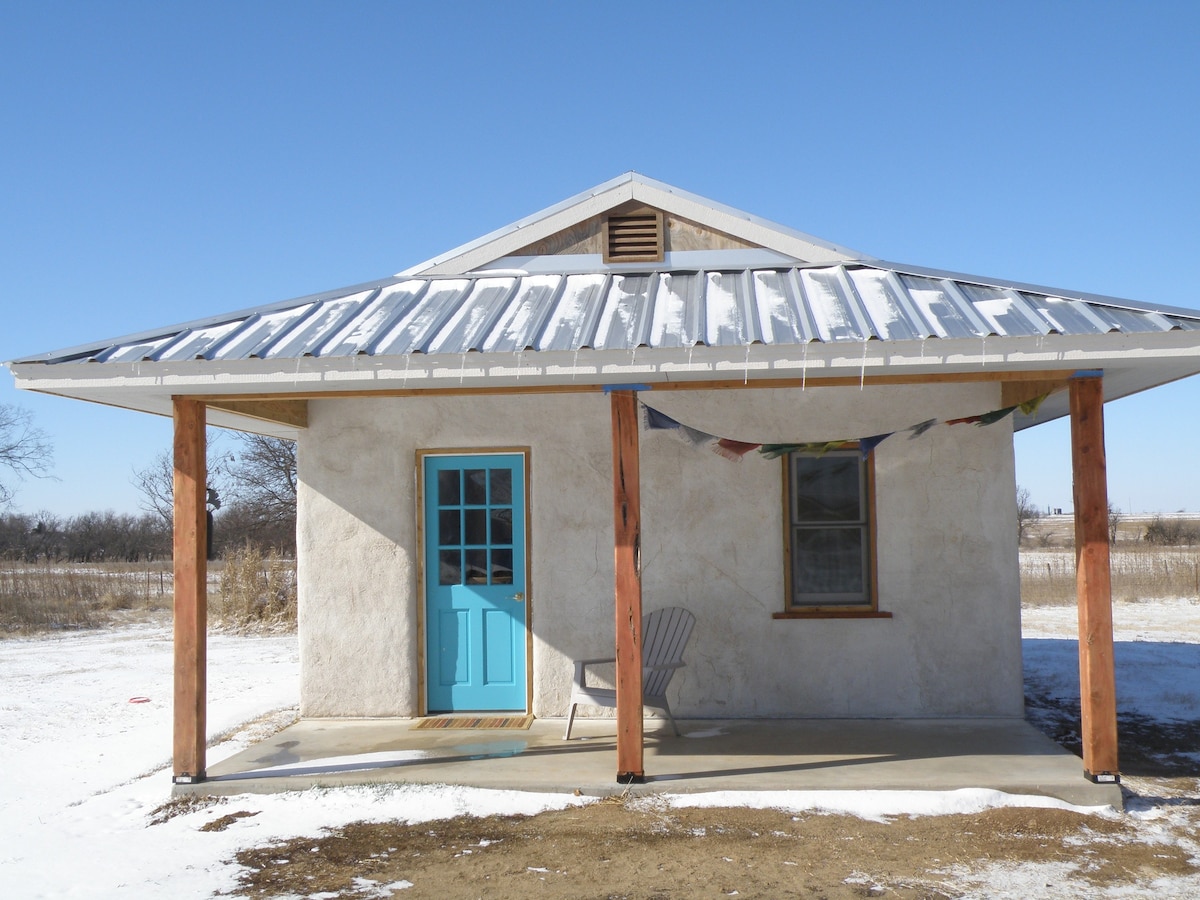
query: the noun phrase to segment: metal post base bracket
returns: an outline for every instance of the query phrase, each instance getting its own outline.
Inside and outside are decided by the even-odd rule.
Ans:
[[[185,774],[173,776],[172,781],[173,784],[196,784],[204,782],[206,779],[204,775],[190,775]]]
[[[1094,783],[1101,784],[1120,784],[1120,777],[1119,773],[1104,772],[1096,773],[1092,773],[1085,770],[1085,776]]]
[[[645,776],[641,773],[618,773],[616,781],[620,784],[645,784]]]

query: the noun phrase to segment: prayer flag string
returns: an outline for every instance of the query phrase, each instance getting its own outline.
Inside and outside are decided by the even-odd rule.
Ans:
[[[1018,410],[1027,415],[1035,414],[1049,394],[1049,392],[1023,402],[980,414],[946,420],[932,418],[896,431],[855,438],[810,442],[761,444],[716,436],[683,424],[641,401],[644,425],[647,430],[668,431],[692,447],[706,447],[716,454],[733,461],[740,461],[753,451],[767,459],[775,459],[793,452],[804,452],[820,456],[831,451],[851,447],[857,448],[865,460],[881,442],[898,433],[907,432],[910,440],[920,437],[936,426],[969,424],[984,427],[1001,421]]]

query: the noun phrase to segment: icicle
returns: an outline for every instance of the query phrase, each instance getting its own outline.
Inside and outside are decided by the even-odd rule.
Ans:
[[[515,355],[516,357],[516,382],[519,382],[521,376],[521,372],[523,361],[523,350],[518,350]]]
[[[578,362],[579,348],[576,348],[573,353],[572,374],[572,382],[574,382],[578,373]]]
[[[411,353],[405,353],[405,368],[402,380],[402,387],[406,386],[409,374],[409,370],[411,359]]]
[[[465,379],[465,375],[467,358],[467,354],[465,351],[462,355],[462,359],[460,371],[460,386],[464,383]]]
[[[744,385],[749,383],[748,382],[749,365],[750,361],[751,345],[746,345],[746,355],[744,363]]]
[[[802,367],[802,378],[801,387],[802,393],[805,389],[806,383],[807,366],[809,346],[809,342],[805,342],[803,346]]]
[[[981,367],[986,367],[986,343],[987,335],[981,335]]]
[[[865,381],[865,371],[867,359],[867,351],[868,343],[865,339],[863,345],[863,352],[860,371],[860,392],[864,389]]]

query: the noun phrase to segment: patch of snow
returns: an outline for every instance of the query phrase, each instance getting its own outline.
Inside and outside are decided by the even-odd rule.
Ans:
[[[485,790],[453,786],[389,784],[227,797],[219,804],[189,809],[151,826],[155,813],[170,797],[172,637],[167,627],[131,626],[117,630],[0,642],[0,767],[6,775],[0,802],[0,882],[9,898],[206,896],[235,890],[240,867],[230,862],[241,849],[304,836],[316,836],[354,821],[425,822],[460,816],[527,815],[594,802],[574,795]],[[903,815],[970,813],[997,806],[1049,807],[1122,818],[1137,826],[1137,840],[1177,846],[1200,859],[1200,842],[1180,837],[1193,800],[1132,800],[1122,815],[1105,808],[1074,807],[1049,798],[1007,795],[996,791],[966,790],[949,792],[906,791],[717,793],[658,797],[645,801],[674,806],[728,806],[849,814],[881,822]],[[298,695],[298,650],[295,636],[239,637],[217,634],[209,640],[209,728],[233,736],[210,749],[210,762],[227,756],[291,720]],[[1196,704],[1200,621],[1194,601],[1117,605],[1119,698],[1154,716],[1172,717]],[[1027,679],[1078,696],[1074,608],[1024,610]],[[1073,897],[1069,863],[1007,864],[944,871],[956,894],[994,898]],[[1151,884],[1157,897],[1190,897],[1195,887],[1183,879],[1163,876]],[[362,879],[360,894],[381,897],[413,887],[410,882],[375,883]],[[323,760],[324,765],[379,763],[378,753]],[[236,814],[224,830],[204,832],[201,826]],[[1095,894],[1115,898],[1137,893],[1127,886]]]

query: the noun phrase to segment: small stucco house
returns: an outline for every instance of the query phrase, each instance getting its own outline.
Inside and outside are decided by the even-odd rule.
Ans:
[[[9,362],[19,387],[176,417],[176,779],[204,778],[204,425],[217,425],[296,439],[302,716],[310,717],[416,717],[471,709],[564,716],[574,660],[616,648],[620,778],[641,775],[641,614],[663,606],[685,606],[698,621],[670,701],[677,717],[1022,717],[1023,703],[1013,431],[1071,415],[1079,554],[1085,769],[1092,778],[1117,778],[1102,403],[1200,371],[1200,313],[882,261],[630,173],[386,279]]]

